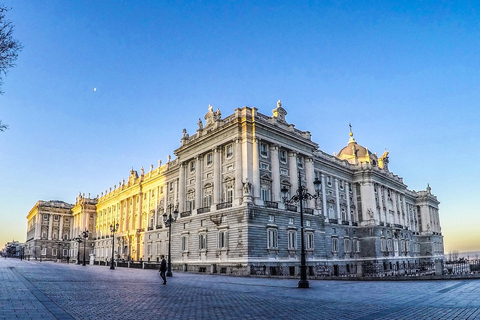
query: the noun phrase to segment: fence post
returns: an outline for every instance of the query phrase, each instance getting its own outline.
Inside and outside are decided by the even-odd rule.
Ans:
[[[443,273],[443,260],[439,259],[435,260],[435,275],[437,276],[441,276]]]
[[[363,275],[363,266],[362,262],[358,262],[356,263],[357,267],[357,272],[356,276],[358,277],[362,277]]]

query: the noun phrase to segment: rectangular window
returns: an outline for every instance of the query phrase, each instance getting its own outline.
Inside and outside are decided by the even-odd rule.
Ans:
[[[288,170],[287,169],[281,168],[280,170],[280,174],[283,175],[289,176],[288,175]]]
[[[261,199],[264,201],[270,201],[270,189],[267,188],[269,187],[263,186],[261,188]]]
[[[346,249],[344,249],[346,253],[350,253],[351,251],[351,240],[349,239],[344,239],[344,248]]]
[[[296,240],[297,234],[296,236],[296,231],[289,231],[288,234],[288,249],[293,250],[291,249],[296,249]]]
[[[190,164],[190,172],[194,172],[195,170],[195,161],[191,161]]]
[[[305,223],[306,226],[309,227],[311,226],[311,221],[310,220],[306,220]]]
[[[226,157],[228,158],[232,156],[233,156],[233,146],[234,145],[230,144],[226,146]]]
[[[56,257],[57,255],[57,249],[56,248],[52,248],[52,257]]]
[[[44,214],[43,216],[43,220],[48,220],[49,219],[49,215],[48,214]]]
[[[311,232],[307,232],[306,235],[306,249],[309,250],[313,250],[314,248],[314,234]]]
[[[271,222],[275,222],[275,218],[274,215],[268,215],[268,221]]]
[[[59,216],[57,215],[54,216],[54,221],[59,221]]]
[[[275,229],[268,229],[267,234],[267,248],[270,249],[277,249],[278,246],[277,241],[278,240],[277,235],[277,230]]]
[[[46,255],[47,251],[47,248],[42,248],[41,253],[41,255]]]
[[[289,220],[289,224],[294,224],[294,218],[290,217]]]
[[[149,244],[151,243],[147,244],[147,255],[151,255],[151,244]]]
[[[68,249],[63,249],[63,257],[66,257],[68,254]]]
[[[332,238],[332,252],[338,252],[338,239],[336,238]]]
[[[228,190],[227,188],[226,197],[227,195],[226,200],[227,200],[226,202],[232,203],[233,201],[233,190],[234,189],[230,188]]]
[[[206,234],[199,234],[199,249],[202,250],[206,250],[207,248]]]
[[[284,150],[280,150],[279,154],[279,158],[282,163],[286,163],[287,161],[287,152]]]
[[[183,236],[182,239],[181,243],[181,247],[182,251],[188,251],[188,240],[187,236]]]
[[[208,153],[206,157],[207,166],[211,165],[213,162],[213,155],[212,153]]]
[[[260,146],[260,152],[261,156],[266,157],[268,156],[268,145],[264,143],[261,143]]]
[[[303,157],[299,156],[297,158],[297,164],[298,168],[303,168],[304,166],[304,161]]]
[[[219,249],[223,249],[228,247],[227,242],[227,231],[219,231],[218,236],[218,247]]]
[[[382,238],[381,241],[381,251],[387,251],[386,242],[386,240]]]

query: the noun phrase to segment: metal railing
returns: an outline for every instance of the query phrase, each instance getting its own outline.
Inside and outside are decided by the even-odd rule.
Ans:
[[[197,210],[197,214],[201,214],[205,213],[210,212],[210,207],[204,207],[202,208],[198,208]]]
[[[225,203],[220,203],[216,205],[216,209],[219,210],[232,207],[232,202],[223,202]]]

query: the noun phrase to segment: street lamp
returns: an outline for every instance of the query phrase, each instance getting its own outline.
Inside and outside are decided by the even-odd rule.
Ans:
[[[80,264],[80,249],[79,251],[80,247],[80,243],[84,242],[83,241],[80,236],[80,235],[72,239],[72,240],[77,242],[78,243],[77,250],[77,263],[75,264]]]
[[[114,224],[112,225],[110,225],[110,230],[112,234],[112,253],[111,264],[110,269],[113,270],[115,269],[114,264],[114,244],[115,232],[117,232],[119,227],[119,224],[114,222]]]
[[[86,239],[88,238],[89,232],[86,228],[82,233],[81,236],[85,239],[83,240],[84,244],[83,261],[83,266],[86,266],[86,244],[87,240]]]
[[[301,176],[301,172],[299,170],[298,175],[298,188],[295,195],[288,199],[288,193],[289,189],[284,186],[281,190],[283,199],[285,203],[290,203],[299,204],[300,208],[301,237],[301,256],[300,275],[300,279],[298,283],[298,288],[309,288],[309,283],[307,279],[306,264],[306,256],[304,238],[303,206],[303,201],[314,199],[318,199],[320,196],[320,189],[321,183],[316,177],[314,183],[315,194],[313,195],[307,192],[308,191],[306,187],[302,186]]]
[[[169,212],[168,216],[166,212],[163,215],[163,220],[165,224],[165,226],[169,228],[169,237],[168,256],[167,271],[166,276],[168,277],[172,277],[171,266],[171,226],[176,220],[178,216],[178,212],[176,208],[171,204],[169,204],[167,208]],[[172,208],[174,208],[173,214],[173,218],[172,215]]]

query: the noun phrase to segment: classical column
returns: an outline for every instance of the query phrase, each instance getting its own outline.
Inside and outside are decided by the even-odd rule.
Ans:
[[[315,175],[314,170],[314,165],[313,158],[309,157],[305,157],[305,165],[306,185],[307,189],[310,194],[315,194],[314,183],[313,184]],[[314,201],[316,200],[312,199],[308,201],[308,208],[314,208],[315,206]]]
[[[242,147],[241,140],[236,138],[235,143],[235,187],[234,191],[235,201],[235,205],[240,205],[242,201],[243,197],[243,185],[242,178],[243,174],[242,161]]]
[[[220,147],[216,147],[214,151],[214,186],[213,195],[214,197],[213,202],[213,206],[222,202],[222,179],[221,168],[222,170],[221,161],[221,157],[222,153]]]
[[[369,182],[362,182],[360,186],[361,201],[362,211],[362,224],[366,226],[373,217],[373,213],[369,211],[372,210],[374,199],[372,199],[373,191],[372,192],[373,187],[371,183]]]
[[[253,140],[252,161],[252,175],[253,194],[255,203],[258,203],[260,199],[260,178],[259,161],[258,138],[254,138]]]
[[[289,168],[290,184],[291,184],[289,192],[290,196],[294,195],[298,188],[298,180],[297,157],[297,153],[293,151],[292,151],[288,153],[289,159]]]
[[[393,218],[393,222],[394,224],[398,224],[399,223],[398,221],[397,204],[397,195],[395,191],[393,190],[392,189],[391,194],[393,206],[393,213],[394,211]]]
[[[272,172],[272,201],[281,201],[280,188],[281,190],[280,183],[281,185],[280,178],[279,155],[279,146],[277,145],[272,145],[271,148],[271,162],[272,168],[271,166]]]
[[[334,180],[335,186],[335,193],[336,211],[337,215],[336,218],[338,219],[338,223],[341,224],[342,219],[341,215],[340,206],[339,187],[339,181],[336,177]]]
[[[141,228],[145,226],[142,226],[143,214],[144,214],[143,209],[143,200],[144,196],[143,192],[141,192],[136,196],[140,199],[139,200],[137,208],[138,216],[137,225],[137,229],[143,229]],[[112,223],[113,225],[113,222]]]
[[[406,200],[404,195],[402,198],[402,202],[403,214],[402,212],[403,224],[404,226],[408,226],[408,214],[406,204]]]
[[[384,217],[382,217],[383,213],[383,203],[382,194],[383,196],[382,189],[383,189],[381,185],[378,184],[377,187],[377,194],[379,201],[379,222],[385,222],[384,219]]]
[[[61,239],[59,240],[63,239],[63,217],[64,219],[63,215],[60,216],[59,227],[59,234],[58,239]]]
[[[322,188],[321,186],[322,196],[322,208],[323,214],[326,220],[328,221],[328,220],[327,201],[326,200],[326,186],[325,182],[326,182],[324,174],[321,174],[321,182]]]
[[[370,184],[372,185],[371,189],[372,195],[372,203],[373,217],[376,224],[380,219],[380,212],[377,212],[377,206],[375,192],[375,183],[373,182]]]
[[[185,211],[186,199],[186,182],[185,178],[186,174],[185,175],[186,167],[187,167],[184,162],[180,164],[179,171],[179,206],[178,211],[181,213]],[[199,165],[195,162],[195,166]]]
[[[35,239],[39,239],[41,238],[42,214],[38,212],[37,213],[36,218],[35,235]]]
[[[202,187],[203,178],[202,180],[203,168],[203,157],[199,155],[199,156],[196,157],[197,161],[197,163],[195,175],[196,176],[195,181],[195,211],[196,213],[196,209],[204,207],[203,206],[202,199],[203,185]]]
[[[49,218],[48,233],[48,240],[52,240],[52,236],[53,220],[53,215],[51,214],[49,214]]]
[[[345,182],[345,189],[346,199],[347,207],[346,209],[347,219],[350,223],[350,226],[352,221],[352,220],[350,212],[351,208],[349,207],[351,206],[350,201],[350,192],[349,183],[347,182]]]

